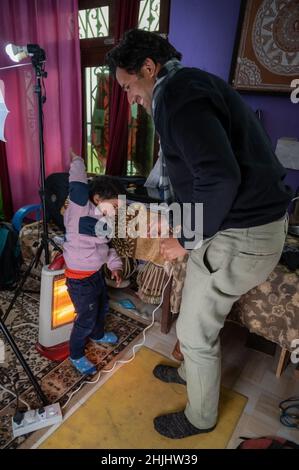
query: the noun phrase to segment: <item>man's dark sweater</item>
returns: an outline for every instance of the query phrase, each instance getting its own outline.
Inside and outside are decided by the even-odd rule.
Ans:
[[[285,171],[272,150],[271,143],[256,115],[243,101],[238,93],[223,80],[213,75],[195,68],[181,68],[174,75],[163,80],[157,95],[154,117],[156,129],[159,134],[169,176],[178,202],[203,203],[203,230],[204,238],[213,236],[217,231],[229,228],[246,228],[268,223],[282,218],[292,197],[283,182]]]

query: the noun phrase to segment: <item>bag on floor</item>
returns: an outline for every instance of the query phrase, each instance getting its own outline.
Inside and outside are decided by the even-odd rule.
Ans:
[[[1,221],[0,224],[0,290],[9,290],[14,289],[19,278],[20,274],[20,268],[22,260],[18,236],[18,233],[14,229],[10,223],[5,222]]]
[[[293,442],[281,437],[275,436],[266,436],[268,437],[252,438],[247,438],[241,437],[241,439],[244,439],[242,443],[241,442],[237,448],[238,449],[295,449],[299,449],[299,445]]]

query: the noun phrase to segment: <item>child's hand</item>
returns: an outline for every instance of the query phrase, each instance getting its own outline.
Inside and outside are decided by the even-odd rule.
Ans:
[[[71,161],[72,161],[76,158],[82,158],[82,157],[76,154],[75,153],[71,147],[70,149],[70,153]]]
[[[111,278],[115,280],[116,282],[116,287],[119,287],[121,283],[123,280],[123,278],[122,271],[118,270],[113,270],[111,274]]]

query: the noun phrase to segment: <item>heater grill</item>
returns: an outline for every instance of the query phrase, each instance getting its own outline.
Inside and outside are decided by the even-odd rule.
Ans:
[[[76,314],[67,289],[66,283],[66,279],[63,273],[59,275],[55,275],[53,279],[52,312],[51,316],[52,322],[52,329],[55,329],[73,322]]]

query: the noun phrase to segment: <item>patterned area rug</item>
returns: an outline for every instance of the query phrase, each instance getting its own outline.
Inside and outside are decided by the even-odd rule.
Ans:
[[[8,318],[6,323],[24,357],[41,386],[50,403],[59,401],[62,407],[71,395],[85,379],[72,366],[67,359],[60,363],[50,361],[40,355],[35,348],[38,336],[38,329],[30,324],[38,325],[39,303],[39,295],[30,296],[26,294],[22,294],[14,306]],[[106,330],[113,330],[119,337],[118,345],[96,345],[89,343],[87,347],[87,355],[92,362],[96,363],[99,370],[115,361],[118,357],[123,355],[126,349],[142,332],[146,325],[142,322],[128,316],[111,308],[106,320]],[[38,408],[40,403],[33,388],[26,375],[9,345],[5,344],[5,362],[0,365],[0,383],[9,390],[14,391],[13,385],[15,383],[19,396],[23,399],[33,408]],[[25,442],[30,435],[13,438],[11,424],[11,418],[15,414],[17,401],[15,397],[0,388],[0,448],[16,448]],[[0,290],[0,307],[5,311],[14,293]],[[26,411],[26,407],[19,402],[19,408]],[[4,339],[0,332],[0,339]],[[32,288],[32,281],[29,286]]]

